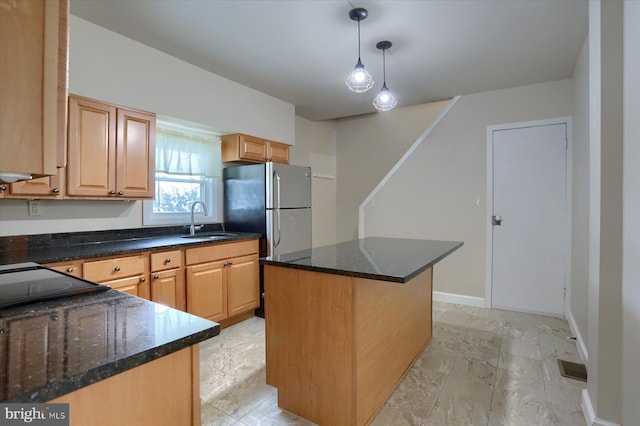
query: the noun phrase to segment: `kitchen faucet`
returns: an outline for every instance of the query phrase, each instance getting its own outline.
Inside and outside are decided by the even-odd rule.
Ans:
[[[191,219],[190,232],[190,236],[195,236],[195,229],[196,231],[194,220],[194,210],[196,205],[198,204],[202,205],[203,211],[205,216],[208,214],[206,205],[201,201],[196,201],[192,203],[191,208]]]

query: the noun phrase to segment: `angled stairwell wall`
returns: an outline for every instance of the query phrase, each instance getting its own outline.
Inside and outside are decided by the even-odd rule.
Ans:
[[[475,305],[484,305],[485,288],[487,207],[485,203],[487,191],[486,173],[487,153],[487,126],[498,124],[545,119],[573,115],[573,85],[571,79],[463,96],[453,99],[437,124],[414,143],[409,152],[387,170],[387,177],[380,178],[380,183],[363,201],[359,211],[359,237],[380,236],[464,241],[464,247],[438,265],[434,270],[435,299]]]

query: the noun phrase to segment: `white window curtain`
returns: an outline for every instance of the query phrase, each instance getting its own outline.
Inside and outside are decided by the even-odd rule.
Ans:
[[[158,124],[156,130],[156,172],[172,174],[199,176],[210,178],[221,178],[222,174],[221,149],[221,141],[218,136],[188,129],[177,128],[163,124]]]

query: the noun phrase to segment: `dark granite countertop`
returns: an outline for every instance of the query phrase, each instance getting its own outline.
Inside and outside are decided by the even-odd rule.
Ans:
[[[378,280],[405,283],[443,259],[462,246],[463,242],[373,237],[367,238],[280,255],[267,257],[260,259],[261,264],[277,266]]]
[[[0,402],[45,402],[218,335],[220,331],[218,324],[202,318],[114,290],[24,305],[0,310]]]
[[[203,230],[196,232],[203,238],[183,238],[186,234],[184,227],[170,227],[146,228],[70,233],[48,234],[5,237],[0,237],[0,265],[26,262],[49,263],[136,253],[145,251],[176,248],[256,238],[261,235],[252,233],[235,232],[209,239],[205,235],[222,231],[218,227],[207,225]]]

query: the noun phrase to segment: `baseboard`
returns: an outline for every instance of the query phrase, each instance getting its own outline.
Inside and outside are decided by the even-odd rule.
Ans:
[[[433,300],[440,302],[452,303],[477,307],[485,307],[485,299],[483,298],[476,297],[457,294],[435,291],[433,291]]]
[[[595,416],[595,412],[592,405],[588,389],[583,389],[582,394],[582,406],[583,412],[587,425],[592,426],[621,426],[620,424],[601,419]]]
[[[569,311],[567,318],[572,333],[576,338],[576,343],[579,355],[584,364],[588,366],[588,354],[586,346],[576,322],[574,317],[571,311]]]

